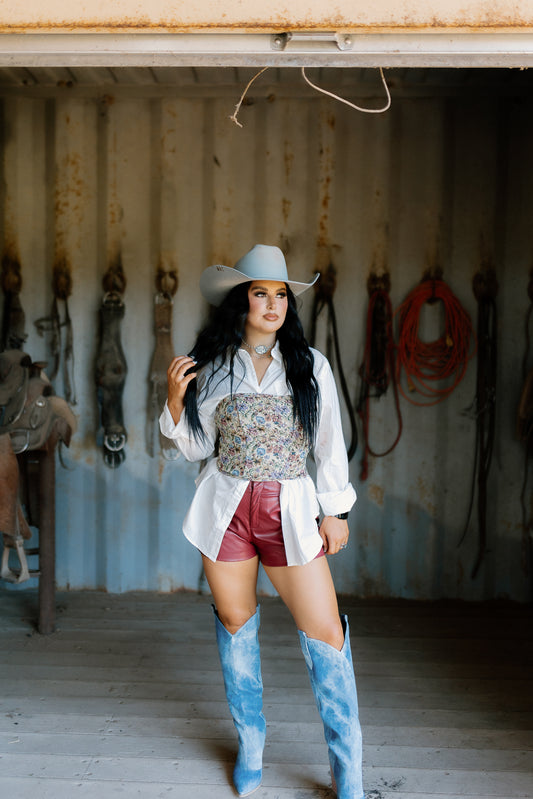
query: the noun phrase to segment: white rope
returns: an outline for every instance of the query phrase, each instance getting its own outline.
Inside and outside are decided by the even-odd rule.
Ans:
[[[363,108],[347,100],[312,83],[305,73],[305,67],[301,67],[302,75],[304,79],[312,88],[345,104],[356,110],[366,113],[382,113],[388,110],[391,104],[391,96],[381,67],[379,67],[380,73],[387,96],[387,102],[385,106],[377,109]]]
[[[247,85],[241,96],[239,101],[236,106],[233,115],[228,118],[241,128],[244,126],[237,120],[237,115],[248,90],[254,81],[268,68],[268,66],[263,68],[255,75],[252,78]]]
[[[387,83],[382,68],[378,67],[387,96],[387,102],[385,106],[377,109],[363,108],[339,96],[320,87],[312,82],[307,76],[305,72],[305,67],[301,67],[302,75],[304,79],[313,89],[349,106],[354,109],[366,113],[382,113],[388,110],[391,105],[391,97]],[[257,72],[248,83],[235,107],[235,112],[228,118],[241,128],[244,126],[238,121],[237,116],[248,91],[253,82],[265,71],[270,67],[266,66]]]

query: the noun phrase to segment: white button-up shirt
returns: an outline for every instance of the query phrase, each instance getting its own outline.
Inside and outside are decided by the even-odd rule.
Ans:
[[[338,396],[331,368],[326,358],[313,348],[314,372],[320,391],[318,424],[312,451],[316,465],[316,487],[309,474],[295,479],[281,480],[280,500],[282,529],[288,565],[302,565],[315,558],[323,544],[317,528],[316,519],[321,508],[324,515],[336,515],[350,510],[356,499],[356,493],[348,478],[348,463],[342,430]],[[227,361],[214,377],[207,397],[199,395],[199,414],[206,441],[198,442],[194,437],[183,414],[176,426],[166,404],[160,418],[160,427],[163,434],[174,441],[177,447],[188,461],[210,459],[196,480],[196,492],[184,521],[183,531],[187,539],[212,561],[216,560],[224,535],[250,481],[220,472],[213,456],[217,437],[214,415],[218,403],[231,393],[229,369]],[[271,352],[273,359],[259,384],[250,354],[241,349],[234,361],[233,394],[251,393],[279,396],[291,396],[281,353],[277,342]],[[198,375],[198,384],[202,385],[204,374]]]

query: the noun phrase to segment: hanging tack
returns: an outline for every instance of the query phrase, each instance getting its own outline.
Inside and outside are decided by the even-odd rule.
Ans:
[[[27,337],[25,331],[25,315],[20,302],[20,294],[22,287],[21,265],[17,257],[14,257],[7,251],[2,258],[1,271],[1,285],[4,296],[0,342],[0,350],[9,349],[21,349]]]
[[[336,272],[334,265],[330,262],[330,263],[326,270],[321,273],[320,280],[316,282],[314,288],[318,299],[324,302],[332,299],[335,292],[337,283]]]
[[[72,292],[72,275],[68,264],[65,258],[62,257],[57,259],[54,265],[53,270],[52,285],[54,296],[57,299],[66,301]]]
[[[487,266],[476,273],[473,278],[472,287],[475,298],[478,302],[485,300],[494,300],[498,293],[498,283],[494,269]]]
[[[1,280],[2,290],[4,294],[11,293],[19,293],[22,288],[22,282],[21,267],[19,261],[6,254],[2,257],[2,263]]]
[[[159,293],[168,295],[171,297],[175,296],[179,283],[176,269],[166,270],[160,266],[157,270],[155,280],[156,288]]]
[[[121,254],[119,252],[114,260],[110,265],[102,280],[102,284],[105,292],[110,293],[123,294],[126,287],[126,279],[122,264]]]
[[[391,283],[390,275],[387,271],[379,275],[376,272],[372,271],[367,280],[367,290],[369,295],[372,295],[375,291],[380,291],[390,293]]]

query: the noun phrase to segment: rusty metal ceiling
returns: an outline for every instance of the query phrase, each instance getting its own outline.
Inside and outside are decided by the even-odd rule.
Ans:
[[[55,94],[62,89],[65,93],[93,95],[105,91],[137,93],[156,96],[176,93],[195,94],[234,92],[244,87],[257,72],[255,68],[245,67],[6,67],[0,67],[0,88],[4,94]],[[385,71],[388,84],[397,96],[481,94],[521,95],[530,91],[533,84],[533,71],[525,69],[507,69],[393,68]],[[381,94],[382,88],[377,70],[370,68],[315,68],[308,71],[322,85],[366,96]],[[263,95],[275,90],[278,95],[297,93],[301,95],[312,94],[312,90],[304,85],[299,69],[272,67],[253,84],[252,95]]]

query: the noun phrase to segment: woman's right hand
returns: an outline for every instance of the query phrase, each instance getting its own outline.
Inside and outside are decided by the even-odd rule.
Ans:
[[[167,371],[168,393],[168,407],[175,424],[178,424],[184,407],[184,398],[188,384],[197,376],[196,372],[185,374],[196,363],[190,356],[176,356],[172,361]]]

